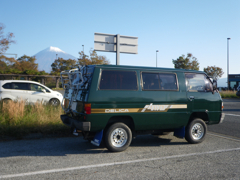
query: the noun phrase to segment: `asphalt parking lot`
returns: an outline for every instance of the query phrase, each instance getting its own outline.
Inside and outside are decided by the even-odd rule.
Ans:
[[[132,144],[126,151],[118,153],[111,153],[104,148],[94,146],[80,137],[55,138],[32,140],[22,140],[16,141],[0,142],[0,179],[240,179],[240,100],[224,99],[224,106],[225,120],[222,124],[216,125],[208,126],[208,133],[204,143],[193,145],[189,144],[183,139],[176,138],[171,134],[159,137],[150,135],[140,136],[133,140]]]

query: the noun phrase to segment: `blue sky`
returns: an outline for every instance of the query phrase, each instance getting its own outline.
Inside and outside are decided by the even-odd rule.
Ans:
[[[84,50],[87,55],[91,47],[94,48],[94,32],[100,33],[117,34],[138,37],[138,54],[120,54],[120,64],[125,65],[156,66],[156,50],[160,50],[157,55],[158,59],[158,67],[164,67],[173,68],[172,59],[176,59],[183,54],[191,53],[197,58],[200,65],[200,70],[208,66],[217,66],[222,68],[224,72],[223,78],[227,76],[227,38],[230,37],[230,74],[240,74],[240,0],[147,0],[124,0],[118,1],[106,0],[16,0],[0,0],[0,22],[6,26],[5,33],[9,32],[13,32],[15,36],[16,44],[11,45],[7,53],[16,53],[19,57],[25,54],[31,56],[48,47],[52,46],[57,47],[74,56],[79,57],[78,52],[83,50],[82,45],[84,45]],[[116,57],[115,53],[96,52],[100,55],[105,55],[112,65],[116,63]]]

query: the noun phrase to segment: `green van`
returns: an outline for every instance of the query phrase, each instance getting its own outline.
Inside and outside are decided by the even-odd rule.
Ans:
[[[207,130],[207,125],[222,123],[224,118],[223,109],[223,103],[220,95],[217,90],[216,80],[212,82],[204,72],[198,71],[179,69],[127,66],[103,65],[89,65],[62,72],[61,77],[62,83],[65,90],[64,95],[64,103],[63,107],[65,114],[60,116],[63,123],[71,127],[74,134],[82,133],[83,137],[99,147],[102,140],[104,144],[110,151],[117,152],[125,150],[131,144],[132,138],[139,134],[147,134],[162,135],[173,131],[175,136],[185,138],[190,143],[199,143],[204,140]]]

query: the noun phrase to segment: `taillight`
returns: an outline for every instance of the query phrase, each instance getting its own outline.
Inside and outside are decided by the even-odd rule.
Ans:
[[[222,111],[224,107],[223,102],[222,101]]]
[[[65,97],[64,102],[64,108],[67,109],[69,104],[69,99],[66,99]]]
[[[84,104],[85,115],[86,114],[91,114],[91,104],[89,103],[88,103]]]

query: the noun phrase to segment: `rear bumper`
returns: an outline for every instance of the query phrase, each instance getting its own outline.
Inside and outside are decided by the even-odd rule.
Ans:
[[[75,128],[79,130],[86,131],[90,131],[91,127],[91,122],[82,122],[70,117],[66,115],[62,115],[60,116],[62,121],[64,124],[73,128]]]

